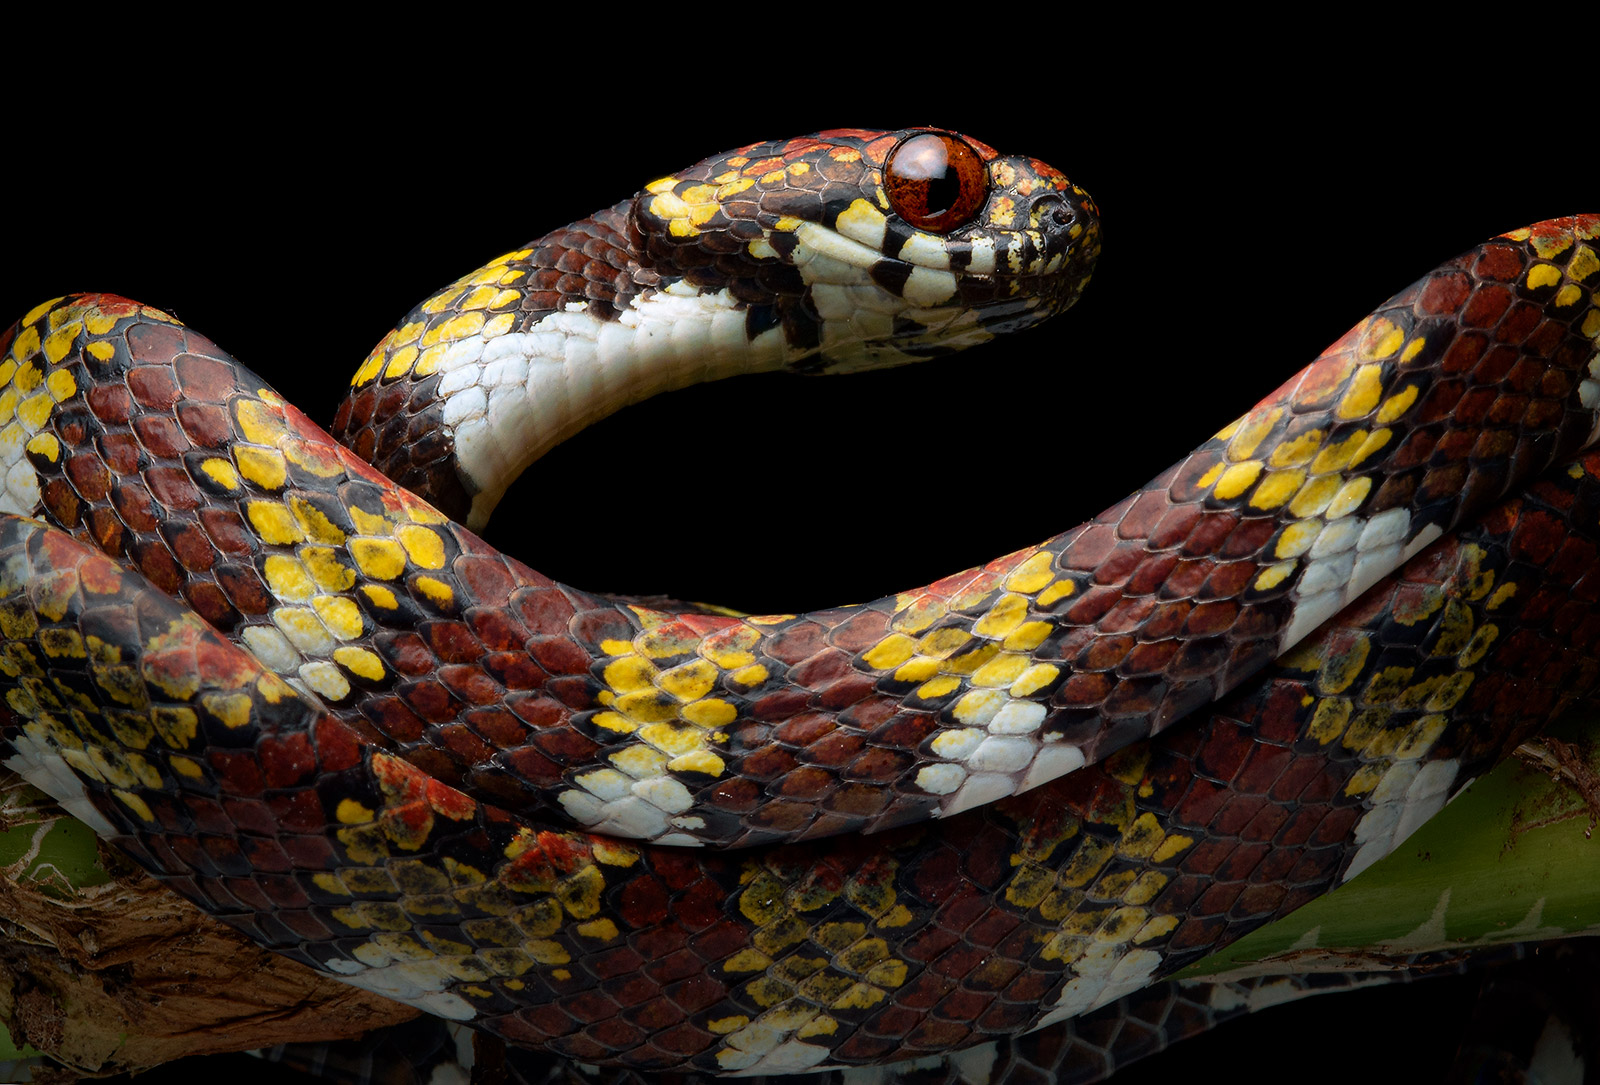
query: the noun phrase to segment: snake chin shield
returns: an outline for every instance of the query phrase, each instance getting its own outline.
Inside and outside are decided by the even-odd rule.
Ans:
[[[360,365],[329,436],[221,349],[161,311],[110,295],[74,295],[37,306],[0,340],[0,666],[8,762],[184,896],[265,946],[372,991],[589,1064],[749,1075],[880,1064],[996,1044],[1117,1002],[1324,891],[1390,850],[1466,781],[1594,687],[1600,638],[1600,458],[1584,452],[1600,427],[1600,216],[1551,220],[1489,240],[1393,296],[1271,396],[1109,511],[1039,544],[868,603],[797,614],[746,615],[703,604],[603,595],[554,582],[475,536],[519,469],[572,432],[634,400],[699,381],[758,371],[837,373],[914,361],[1025,329],[1076,302],[1101,247],[1095,203],[1054,168],[946,131],[835,131],[740,148],[652,182],[635,196],[496,258],[417,305]]]

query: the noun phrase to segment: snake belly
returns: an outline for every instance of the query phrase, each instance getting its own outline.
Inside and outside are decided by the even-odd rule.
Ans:
[[[309,581],[303,611],[352,587],[361,563],[336,549],[353,538],[390,539],[405,556],[404,575],[366,580],[414,608],[418,627],[456,630],[492,584],[508,598],[576,597],[503,558],[328,445],[293,410],[197,336],[131,303],[84,299],[41,310],[15,334],[47,394],[67,407],[27,440],[45,509],[104,549],[129,554],[143,578],[50,530],[12,519],[5,526],[6,669],[17,750],[53,750],[74,775],[78,809],[120,837],[150,869],[261,941],[353,981],[583,1060],[751,1073],[857,1064],[956,1048],[1068,1016],[1167,972],[1224,938],[1297,904],[1443,800],[1451,783],[1593,683],[1583,605],[1582,531],[1564,520],[1594,506],[1592,464],[1581,460],[1472,530],[1449,537],[1382,590],[1390,610],[1362,608],[1192,729],[1130,748],[1021,797],[971,811],[939,828],[708,856],[560,831],[463,794],[371,743],[365,717],[313,699],[150,588],[171,570],[206,563],[188,527],[229,541],[184,595],[236,603],[247,567],[270,583],[267,561],[292,550]],[[1489,269],[1466,293],[1507,295],[1487,334],[1465,321],[1450,337],[1440,380],[1496,388],[1462,459],[1481,494],[1589,438],[1584,367],[1592,353],[1593,218],[1545,225],[1481,248],[1431,281]],[[1497,388],[1472,367],[1526,322],[1506,372],[1534,354],[1557,364]],[[127,469],[79,478],[73,452],[119,448],[107,419],[136,438]],[[330,647],[331,665],[359,678],[365,651],[380,663],[426,655],[382,654],[353,637]],[[1388,477],[1430,496],[1443,487],[1430,458],[1399,462]],[[1509,695],[1532,661],[1571,684],[1543,699]],[[1398,324],[1369,320],[1333,356],[1382,351]],[[165,517],[193,491],[236,501],[231,516]],[[1353,362],[1336,402],[1406,361],[1403,331],[1371,379]],[[1391,303],[1438,315],[1424,285]],[[693,614],[661,610],[671,621],[631,626],[637,638]],[[229,450],[233,436],[279,457]],[[1514,433],[1500,402],[1521,397]],[[118,379],[90,385],[97,361]],[[259,614],[286,605],[264,589]],[[341,514],[319,497],[349,494]],[[324,601],[330,633],[342,609]],[[146,504],[122,478],[138,474]],[[556,636],[524,625],[516,636]]]

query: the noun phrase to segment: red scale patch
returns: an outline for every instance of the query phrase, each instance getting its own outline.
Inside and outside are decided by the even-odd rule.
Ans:
[[[131,480],[120,480],[113,484],[112,499],[118,516],[124,526],[138,532],[153,532],[159,528],[161,521],[161,512],[145,486]]]
[[[264,615],[277,603],[261,581],[253,566],[238,564],[228,564],[217,567],[216,573],[218,585],[237,609],[245,615]]]
[[[112,476],[100,458],[89,452],[82,452],[73,455],[67,459],[65,465],[66,475],[79,495],[86,501],[95,502],[103,500],[110,492]],[[137,468],[137,452],[135,458],[131,470]],[[109,436],[101,438],[102,447]]]
[[[299,834],[319,834],[325,829],[328,820],[318,796],[314,790],[299,790],[286,795],[280,794],[268,796],[268,802],[279,825],[284,832]],[[302,862],[302,869],[317,870],[330,868]],[[302,840],[292,846],[301,848],[311,847]],[[269,768],[269,780],[273,778],[273,772]],[[313,763],[312,772],[317,767]]]
[[[470,766],[481,765],[492,757],[495,750],[463,724],[450,723],[437,728],[430,733],[434,745],[449,754],[455,761]]]
[[[42,501],[50,517],[64,528],[70,530],[79,525],[81,504],[77,494],[66,480],[61,478],[52,478],[46,482],[42,489]]]
[[[206,751],[206,759],[214,771],[219,788],[223,791],[237,795],[258,796],[262,794],[266,786],[263,768],[252,751],[234,751],[211,748]]]
[[[145,480],[156,500],[167,509],[190,510],[197,508],[202,504],[202,496],[182,467],[159,466],[144,471]],[[128,488],[124,487],[118,489],[121,498],[121,490]]]
[[[172,363],[177,381],[187,399],[219,404],[224,402],[238,387],[233,366],[219,359],[191,353],[177,356]]]
[[[546,672],[552,675],[571,674],[585,674],[594,660],[581,647],[564,637],[550,636],[534,636],[529,639],[526,646],[528,652]],[[579,703],[586,703],[587,697]]]
[[[512,714],[501,708],[478,708],[464,713],[463,717],[477,734],[500,749],[516,748],[525,740],[529,729]]]
[[[174,418],[160,415],[143,415],[133,420],[133,429],[140,441],[149,452],[161,458],[176,458],[192,446]]]
[[[1504,282],[1515,281],[1522,273],[1528,259],[1519,245],[1503,244],[1488,244],[1483,247],[1472,269],[1472,273],[1479,278]]]
[[[473,634],[470,628],[462,622],[448,621],[436,621],[423,624],[421,630],[433,652],[442,663],[462,663],[478,661],[485,653],[485,647]]]
[[[147,409],[165,411],[170,410],[180,397],[180,391],[171,370],[164,366],[147,366],[130,369],[126,376],[127,385],[134,400]],[[135,338],[130,334],[130,343]]]
[[[1472,279],[1462,271],[1451,270],[1434,274],[1429,277],[1423,290],[1414,304],[1415,311],[1422,316],[1440,316],[1453,313],[1460,308],[1470,294],[1472,286]]]
[[[133,370],[128,381],[136,397],[140,395],[132,374],[165,373],[167,382],[172,380],[166,368],[171,358],[184,352],[187,346],[187,337],[183,328],[163,323],[150,323],[142,321],[129,326],[123,331],[132,359],[137,363],[153,363],[151,368]],[[170,406],[175,397],[161,405]],[[172,383],[172,390],[176,393],[176,384]]]

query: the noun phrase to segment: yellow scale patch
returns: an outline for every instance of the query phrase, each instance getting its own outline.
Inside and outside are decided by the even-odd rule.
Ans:
[[[77,378],[69,365],[63,365],[75,357],[74,349],[84,336],[86,318],[104,318],[97,308],[79,305],[52,308],[60,298],[31,309],[25,317],[6,357],[0,361],[0,449],[22,445],[27,452],[58,463],[62,448],[57,437],[44,429],[56,405],[74,396],[78,390]],[[94,319],[94,326],[102,334],[116,322]],[[113,348],[102,341],[100,354],[108,358]],[[42,336],[38,322],[48,314],[47,330]],[[16,495],[25,503],[29,500],[29,492]]]
[[[1033,607],[1047,608],[1075,593],[1077,584],[1054,566],[1055,555],[1043,550],[1033,552],[996,582],[947,602],[917,592],[899,596],[891,623],[892,632],[861,654],[861,659],[875,670],[889,672],[899,681],[920,683],[915,695],[928,700],[946,697],[967,685],[971,690],[955,702],[953,711],[958,721],[967,724],[989,719],[1010,700],[1028,697],[1054,682],[1061,670],[1052,663],[1035,663],[1029,654],[1046,640],[1055,626],[1050,620],[1029,617]],[[967,628],[948,625],[931,630],[954,609],[964,609],[993,592],[989,608],[975,617]],[[973,737],[953,732],[942,738],[947,757],[959,756]]]
[[[1426,591],[1412,608],[1394,616],[1402,624],[1437,623],[1438,633],[1431,654],[1436,658],[1449,659],[1457,669],[1450,673],[1417,679],[1413,668],[1397,666],[1368,671],[1375,650],[1369,636],[1358,637],[1344,650],[1326,654],[1310,648],[1293,651],[1280,660],[1285,667],[1315,673],[1308,736],[1324,746],[1336,743],[1356,753],[1366,762],[1346,785],[1345,794],[1358,795],[1373,790],[1395,763],[1424,757],[1447,729],[1450,711],[1469,691],[1475,676],[1472,670],[1498,639],[1501,630],[1493,623],[1477,624],[1468,603],[1487,599],[1490,610],[1512,594],[1495,588],[1492,570],[1470,577],[1463,588],[1437,588]],[[1483,554],[1470,547],[1463,556],[1469,572]]]
[[[349,537],[316,506],[296,492],[267,499],[254,497],[244,502],[245,520],[261,542],[281,550],[263,558],[262,570],[269,590],[283,604],[271,612],[272,622],[296,653],[311,660],[298,668],[301,679],[326,698],[341,699],[351,691],[346,675],[317,657],[329,658],[351,676],[368,681],[381,681],[387,670],[372,651],[345,643],[360,639],[367,632],[358,602],[343,593],[356,589],[373,605],[393,611],[400,603],[393,590],[380,582],[401,579],[409,569],[444,570],[448,550],[438,527],[448,520],[423,502],[403,497],[392,517],[353,507],[348,510],[360,534]],[[214,457],[201,462],[201,471],[221,488],[236,492],[247,482],[257,490],[275,493],[287,486],[287,462],[301,462],[293,453],[294,439],[273,401],[237,400],[234,411],[241,433],[250,444],[235,444],[229,460]],[[412,581],[420,596],[442,610],[455,602],[452,586],[438,577],[419,575]]]
[[[1136,747],[1112,756],[1107,763],[1108,772],[1125,786],[1120,802],[1097,802],[1097,824],[1116,830],[1119,839],[1111,841],[1098,834],[1084,834],[1079,819],[1065,818],[1053,826],[1037,823],[1023,824],[1018,849],[1011,857],[1013,873],[1004,890],[1008,903],[1033,912],[1036,922],[1047,930],[1036,933],[1044,958],[1075,966],[1089,957],[1139,948],[1170,933],[1182,921],[1180,916],[1157,913],[1151,906],[1171,877],[1154,866],[1173,862],[1195,843],[1191,836],[1166,831],[1152,812],[1137,813],[1136,795],[1149,793],[1147,754]],[[1051,860],[1057,850],[1072,848],[1067,861]]]
[[[724,1069],[739,1070],[786,1040],[834,1035],[840,1026],[836,1014],[855,1013],[881,1006],[910,976],[908,963],[892,954],[888,935],[912,921],[914,915],[898,898],[892,862],[857,872],[844,886],[826,886],[788,870],[771,870],[752,861],[741,872],[740,912],[754,928],[750,946],[728,958],[718,966],[729,980],[738,983],[738,1000],[760,1008],[754,1016],[742,1014],[710,1020],[707,1027],[726,1038],[717,1058]],[[823,914],[853,917],[818,921],[808,917]]]
[[[1354,358],[1331,358],[1322,364],[1343,368],[1344,384],[1311,403],[1309,396],[1296,413],[1277,406],[1254,409],[1218,433],[1214,440],[1227,442],[1223,457],[1199,478],[1198,486],[1224,502],[1244,499],[1251,509],[1284,510],[1288,515],[1272,555],[1281,560],[1260,572],[1253,584],[1260,591],[1278,586],[1296,571],[1299,558],[1311,549],[1327,522],[1356,513],[1371,493],[1371,478],[1348,475],[1394,440],[1391,424],[1403,417],[1419,398],[1419,386],[1397,376],[1386,394],[1383,363],[1396,356],[1401,367],[1413,359],[1425,344],[1421,336],[1407,340],[1403,332],[1387,320],[1370,321],[1357,344]],[[1353,421],[1372,416],[1373,428],[1357,428],[1330,442],[1326,425],[1304,430],[1305,418],[1317,418],[1310,408],[1327,409],[1338,421]]]
[[[359,865],[315,876],[323,891],[348,898],[376,894],[395,896],[394,902],[358,901],[332,911],[335,920],[368,937],[352,954],[374,968],[398,961],[435,973],[440,985],[456,982],[455,992],[469,999],[495,997],[485,984],[494,979],[516,990],[529,970],[544,969],[553,980],[569,979],[571,954],[557,937],[563,933],[580,942],[605,944],[621,937],[615,921],[600,915],[607,866],[625,869],[639,862],[636,850],[610,842],[563,838],[557,846],[574,848],[553,865],[541,855],[549,835],[523,830],[503,849],[506,861],[493,876],[447,856],[439,867],[409,858],[425,841],[399,821],[349,799],[337,809],[342,843]],[[433,930],[415,934],[415,916],[460,920],[462,933],[476,945]],[[456,811],[435,807],[435,816],[471,816],[471,807]],[[385,801],[406,799],[405,789],[385,790]]]
[[[650,213],[667,222],[669,231],[674,237],[687,238],[699,235],[701,227],[707,224],[720,210],[722,201],[732,198],[757,183],[752,177],[734,175],[717,183],[684,183],[671,176],[659,179],[646,186],[646,190],[653,194],[647,206]],[[792,174],[804,162],[789,167]]]
[[[426,319],[407,323],[379,343],[352,377],[351,386],[359,388],[378,379],[395,380],[408,375],[419,379],[433,374],[451,343],[480,334],[485,340],[503,335],[515,326],[517,307],[524,294],[516,285],[525,278],[525,270],[506,266],[527,258],[533,250],[525,249],[506,253],[482,268],[454,282],[424,302],[420,308]]]
[[[0,632],[10,639],[3,665],[14,677],[24,669],[44,674],[27,641],[33,636],[47,657],[87,659],[92,680],[121,708],[101,708],[94,700],[68,687],[35,682],[12,688],[5,697],[11,708],[28,721],[23,726],[32,739],[54,748],[71,767],[86,778],[106,785],[114,796],[135,818],[154,823],[153,813],[141,793],[167,789],[162,766],[188,778],[204,778],[204,770],[190,758],[171,755],[188,747],[197,733],[199,721],[195,709],[183,704],[151,704],[147,683],[173,701],[198,700],[226,726],[239,727],[251,721],[252,699],[246,692],[230,692],[225,685],[202,690],[197,676],[156,668],[137,670],[119,647],[71,629],[39,628],[38,614],[57,622],[67,615],[65,601],[46,597],[35,604],[39,610],[0,608]],[[152,637],[147,647],[150,652],[183,651],[205,628],[196,618],[180,618]],[[249,668],[235,673],[221,671],[211,676],[212,683],[251,682],[256,674]],[[70,706],[57,696],[70,698]]]
[[[651,632],[665,622],[665,615],[635,607],[647,629],[632,641],[605,641],[601,647],[610,657],[602,669],[603,690],[598,698],[609,710],[598,713],[593,722],[617,733],[633,735],[645,746],[628,746],[608,756],[612,765],[638,780],[659,775],[666,771],[689,771],[711,776],[721,776],[727,765],[712,747],[727,738],[719,729],[737,719],[737,707],[715,695],[720,678],[731,670],[730,680],[747,688],[765,680],[766,668],[754,665],[752,649],[760,640],[758,632],[741,626],[703,638],[677,638]],[[605,770],[579,778],[593,790],[615,781],[615,776]],[[700,657],[665,668],[658,661],[693,653]]]

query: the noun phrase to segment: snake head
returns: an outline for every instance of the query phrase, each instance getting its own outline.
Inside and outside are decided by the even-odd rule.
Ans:
[[[698,291],[723,291],[749,307],[747,323],[754,334],[769,329],[783,338],[788,369],[834,373],[900,364],[967,347],[1038,322],[1071,306],[1087,283],[1100,247],[1098,213],[1091,198],[1056,169],[1034,158],[1001,155],[981,142],[937,128],[887,132],[850,129],[746,146],[651,183],[633,202],[632,215],[646,263],[662,271],[664,284],[682,284]]]
[[[842,130],[739,148],[652,182],[638,195],[502,255],[416,306],[367,358],[334,422],[333,434],[386,474],[478,529],[514,478],[547,449],[606,414],[646,396],[705,380],[758,371],[842,372],[900,364],[967,347],[1045,319],[1077,300],[1100,249],[1094,202],[1056,170],[1032,158],[1002,156],[983,144],[936,128],[894,132]]]

